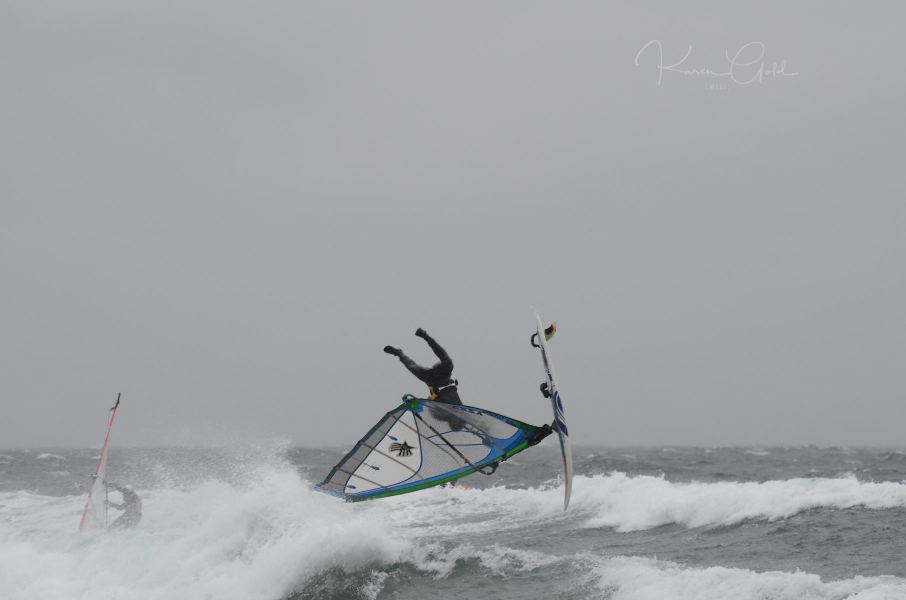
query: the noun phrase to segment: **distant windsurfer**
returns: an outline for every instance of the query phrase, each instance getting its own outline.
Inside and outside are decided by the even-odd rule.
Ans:
[[[462,405],[458,392],[458,381],[452,378],[453,363],[447,352],[423,329],[419,328],[414,334],[424,339],[440,361],[429,367],[424,367],[417,364],[400,349],[388,345],[384,347],[384,352],[398,357],[404,366],[416,377],[429,387],[430,399],[455,404]]]
[[[117,530],[128,529],[136,526],[142,518],[142,504],[140,499],[136,492],[129,487],[110,483],[109,487],[120,492],[123,497],[123,502],[119,504],[108,501],[107,505],[117,510],[125,511],[107,528],[110,530]]]

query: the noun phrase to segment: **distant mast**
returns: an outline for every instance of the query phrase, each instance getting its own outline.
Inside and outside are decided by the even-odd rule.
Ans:
[[[110,436],[122,394],[118,393],[116,401],[109,411],[105,436],[94,474],[92,478],[92,482],[80,522],[79,531],[106,530],[107,526],[107,483],[106,479],[107,453]]]

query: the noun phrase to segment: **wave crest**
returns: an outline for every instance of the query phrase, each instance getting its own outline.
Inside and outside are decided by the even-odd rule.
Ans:
[[[749,520],[781,520],[812,509],[846,509],[860,506],[869,509],[906,508],[906,484],[898,482],[863,482],[852,476],[837,478],[804,478],[758,482],[671,482],[662,477],[632,476],[618,471],[605,475],[575,477],[569,513],[562,512],[562,489],[557,486],[521,489],[497,487],[480,490],[458,489],[429,492],[408,502],[408,511],[403,517],[409,524],[420,524],[426,533],[434,535],[447,531],[459,533],[478,531],[489,526],[488,522],[475,522],[474,518],[482,514],[503,529],[521,526],[525,521],[581,518],[580,526],[590,528],[609,527],[621,532],[639,531],[674,524],[692,528],[734,525]]]

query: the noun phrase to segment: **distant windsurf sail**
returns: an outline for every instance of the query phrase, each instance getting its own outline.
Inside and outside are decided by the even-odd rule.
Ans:
[[[107,483],[106,478],[107,452],[110,435],[120,400],[121,394],[118,394],[116,402],[109,412],[107,422],[107,428],[86,503],[79,526],[79,531],[103,530],[107,529]]]
[[[333,469],[317,489],[351,501],[356,501],[402,494],[440,485],[476,472],[493,473],[498,463],[523,450],[535,440],[535,433],[539,428],[483,409],[416,398],[408,394],[401,405],[386,414]]]

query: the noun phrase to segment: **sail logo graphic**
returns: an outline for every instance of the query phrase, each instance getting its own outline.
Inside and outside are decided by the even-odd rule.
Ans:
[[[403,443],[392,443],[390,446],[390,452],[397,452],[399,457],[408,456],[412,455],[413,446],[408,445],[408,444],[404,439]]]

